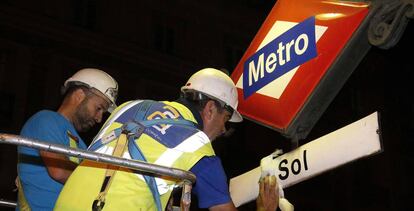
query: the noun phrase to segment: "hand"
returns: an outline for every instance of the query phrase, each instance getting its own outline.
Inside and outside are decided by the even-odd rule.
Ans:
[[[19,177],[17,176],[16,175],[15,182],[15,189],[13,189],[14,192],[18,191],[18,189],[20,185]]]
[[[276,211],[277,208],[279,204],[279,187],[276,180],[276,178],[273,174],[273,176],[267,176],[263,178],[259,181],[260,184],[259,195],[256,201],[257,207],[257,211]]]

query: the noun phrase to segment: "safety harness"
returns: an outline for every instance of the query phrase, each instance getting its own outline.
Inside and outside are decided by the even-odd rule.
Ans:
[[[183,126],[196,127],[194,122],[183,119],[159,119],[145,120],[147,113],[156,101],[146,100],[136,105],[137,107],[132,119],[124,122],[122,126],[114,130],[107,135],[96,141],[87,149],[94,151],[105,145],[117,140],[117,142],[112,154],[114,156],[121,157],[125,150],[125,146],[128,145],[128,151],[132,158],[132,159],[147,162],[146,158],[135,141],[144,133],[146,129],[152,126],[162,124],[182,125]],[[104,181],[103,181],[100,192],[92,205],[92,211],[99,211],[103,209],[105,202],[105,198],[115,174],[119,168],[107,168]],[[162,211],[162,207],[160,197],[155,179],[153,176],[146,175],[142,175],[152,194],[158,211]]]

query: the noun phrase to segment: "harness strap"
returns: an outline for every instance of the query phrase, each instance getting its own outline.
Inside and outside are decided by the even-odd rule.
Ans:
[[[184,126],[195,127],[195,123],[192,122],[188,120],[182,119],[153,119],[151,120],[139,121],[139,124],[144,126],[145,128],[160,124],[169,124],[180,125]],[[96,141],[87,149],[91,151],[95,151],[97,150],[103,146],[110,143],[118,138],[121,133],[123,129],[123,127],[114,130],[107,135]],[[128,125],[127,127],[132,128],[134,127],[132,126],[128,124],[135,124],[138,122],[128,122],[123,124],[125,125],[123,126]]]
[[[107,164],[106,174],[105,172],[105,178],[101,187],[100,193],[99,193],[97,197],[94,201],[92,205],[92,210],[94,211],[98,211],[102,210],[105,204],[105,198],[110,186],[111,186],[112,180],[115,174],[119,168],[118,166],[110,166],[110,168]],[[127,136],[125,133],[121,133],[121,134],[117,140],[117,143],[114,150],[112,154],[113,156],[122,157],[122,155],[125,149],[127,142]]]
[[[162,207],[160,197],[155,179],[153,176],[150,176],[142,174],[153,196],[155,203],[157,207],[157,210],[161,211],[162,209]],[[133,138],[130,138],[128,145],[128,149],[130,154],[133,159],[147,162],[146,158],[145,157],[141,151]]]
[[[122,136],[126,137],[122,139],[128,140],[128,151],[133,159],[147,162],[146,158],[135,141],[137,139],[144,133],[146,128],[156,125],[163,124],[170,124],[187,126],[191,127],[195,127],[195,123],[184,119],[160,119],[144,120],[147,112],[155,101],[145,100],[137,105],[138,107],[134,115],[133,121],[125,122],[121,128],[117,128],[107,135],[96,141],[89,147],[89,150],[95,151],[105,145],[117,139],[119,139],[113,153],[117,151],[119,140]],[[110,171],[108,168],[106,174],[100,193],[93,204],[93,211],[100,211],[103,207],[106,193],[108,190],[114,174],[108,175]],[[158,211],[162,211],[162,206],[160,196],[154,176],[142,175],[152,194]],[[125,148],[125,142],[122,147]],[[96,206],[99,209],[95,209]],[[123,153],[123,149],[121,153]]]

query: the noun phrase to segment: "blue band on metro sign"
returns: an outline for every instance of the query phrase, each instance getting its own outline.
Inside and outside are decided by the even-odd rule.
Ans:
[[[281,76],[298,66],[317,56],[315,36],[315,17],[311,17],[298,24],[275,39],[266,45],[245,61],[243,72],[243,83],[244,99],[246,99],[260,89]]]

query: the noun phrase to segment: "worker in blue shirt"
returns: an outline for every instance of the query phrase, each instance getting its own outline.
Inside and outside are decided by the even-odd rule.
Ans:
[[[218,210],[232,210],[236,209],[231,199],[226,176],[220,159],[215,154],[210,142],[226,132],[225,122],[242,122],[242,117],[237,110],[238,99],[236,87],[230,77],[221,71],[213,68],[205,68],[193,74],[185,85],[181,89],[181,97],[175,101],[135,100],[123,103],[110,116],[88,149],[92,151],[115,156],[140,160],[159,165],[191,171],[195,174],[197,178],[192,191],[198,198],[200,208],[208,208],[213,211]],[[170,178],[156,177],[128,169],[111,166],[93,161],[85,160],[75,170],[66,183],[56,203],[55,210],[79,211],[88,210],[165,210],[173,189],[177,185],[177,181]],[[257,201],[258,208],[262,210],[276,210],[278,195],[275,178],[273,184],[268,180],[261,183],[260,195]]]
[[[62,91],[65,97],[57,111],[47,110],[41,110],[28,119],[21,131],[20,135],[26,137],[41,141],[55,144],[59,144],[75,148],[86,149],[86,145],[77,132],[84,132],[88,130],[96,124],[101,122],[104,112],[111,111],[116,107],[115,102],[118,91],[118,84],[111,76],[102,70],[91,68],[86,68],[78,71],[63,84]],[[53,210],[56,200],[64,184],[71,173],[80,162],[78,158],[45,151],[41,151],[31,148],[22,146],[18,146],[18,176],[16,180],[18,187],[18,205],[16,210]]]

